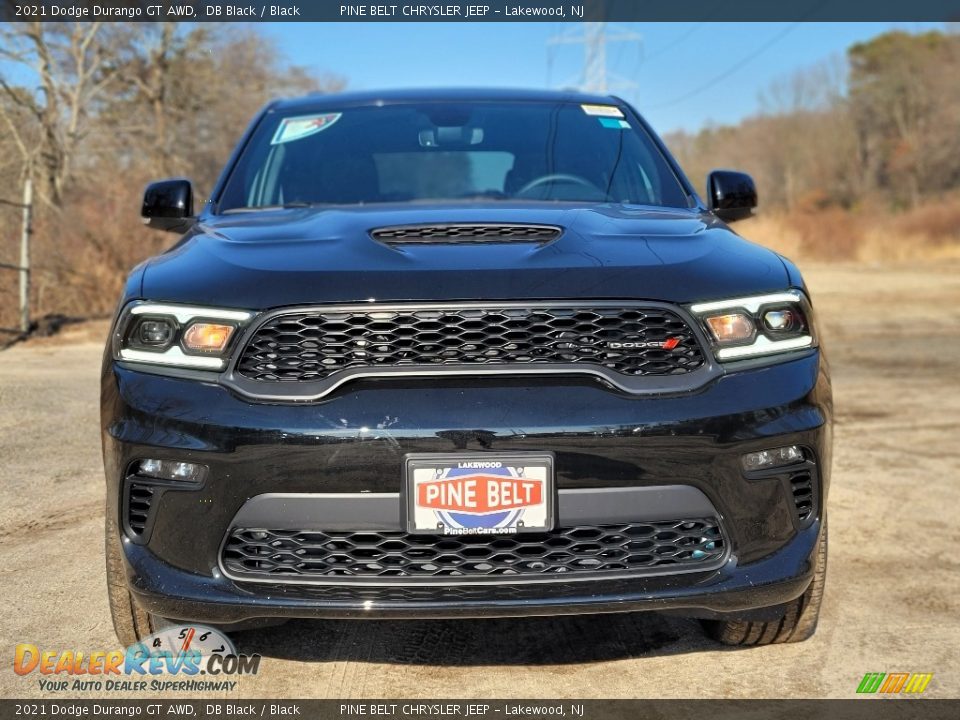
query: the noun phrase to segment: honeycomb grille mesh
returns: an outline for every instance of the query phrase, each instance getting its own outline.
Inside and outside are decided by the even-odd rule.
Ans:
[[[449,578],[454,579],[558,576],[581,573],[646,572],[701,566],[717,562],[724,554],[724,541],[716,519],[691,519],[659,522],[571,527],[550,532],[499,536],[450,536],[418,535],[399,532],[330,532],[290,530],[234,529],[227,538],[222,557],[225,569],[235,577],[328,580],[412,578]]]
[[[374,229],[370,234],[376,240],[390,244],[454,242],[460,243],[499,242],[548,242],[558,237],[561,231],[560,227],[533,225],[488,224],[437,224],[433,225],[402,226]]]
[[[327,311],[323,309],[277,315],[263,323],[246,345],[236,368],[240,376],[263,381],[318,381],[347,369],[410,366],[532,364],[574,364],[599,366],[629,376],[686,374],[704,365],[704,358],[697,339],[685,321],[673,312],[657,308],[631,307],[464,308]]]

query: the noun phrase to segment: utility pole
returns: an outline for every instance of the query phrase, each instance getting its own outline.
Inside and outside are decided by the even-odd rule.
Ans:
[[[0,198],[0,205],[8,206],[21,209],[22,214],[20,254],[20,261],[18,265],[0,263],[0,270],[16,271],[19,276],[19,306],[20,316],[19,321],[20,331],[25,334],[30,330],[30,322],[29,298],[30,292],[30,236],[32,232],[32,177],[28,173],[23,186],[22,202],[17,202]]]
[[[584,44],[584,69],[578,86],[582,91],[605,94],[614,89],[624,89],[637,90],[637,84],[631,80],[607,72],[606,51],[607,43],[624,42],[636,42],[642,49],[642,36],[634,31],[604,22],[585,22],[583,26],[583,32],[575,31],[568,31],[552,37],[548,41],[548,46],[564,44]]]
[[[598,22],[594,22],[585,24],[584,31],[585,63],[584,68],[584,89],[605,94],[607,90],[606,51],[606,23]]]
[[[32,179],[29,173],[24,184],[23,194],[21,239],[19,275],[20,279],[20,328],[23,333],[29,332],[30,326],[29,296],[30,288],[30,237],[32,230]]]

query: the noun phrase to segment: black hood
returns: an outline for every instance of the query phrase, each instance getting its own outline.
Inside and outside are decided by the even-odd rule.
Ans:
[[[528,205],[496,204],[369,206],[355,208],[267,210],[204,218],[177,246],[146,264],[141,296],[151,300],[254,309],[301,304],[367,301],[406,301],[564,299],[574,298],[645,299],[682,303],[785,289],[790,284],[784,265],[775,253],[744,240],[711,216],[696,211],[631,209],[616,206]],[[445,223],[506,223],[552,225],[564,228],[560,237],[547,243],[513,242],[470,244],[456,241],[390,246],[370,238],[371,229],[401,225]]]

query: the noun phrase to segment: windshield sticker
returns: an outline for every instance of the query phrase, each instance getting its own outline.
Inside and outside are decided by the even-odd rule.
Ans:
[[[629,123],[625,120],[606,117],[601,117],[597,119],[603,127],[613,129],[629,129],[630,127]]]
[[[594,116],[612,117],[619,118],[624,117],[623,113],[618,107],[603,105],[594,105],[584,104],[580,106],[586,114]]]
[[[271,145],[281,144],[305,138],[327,129],[339,120],[342,113],[321,114],[292,117],[282,119],[271,141]]]

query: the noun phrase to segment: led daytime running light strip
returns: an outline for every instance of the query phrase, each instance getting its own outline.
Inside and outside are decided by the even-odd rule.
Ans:
[[[752,345],[719,348],[716,352],[717,357],[722,360],[756,356],[808,347],[813,344],[813,338],[809,336],[797,337],[779,341],[772,341],[760,334]]]
[[[755,315],[761,306],[778,303],[801,303],[803,298],[800,292],[787,292],[742,298],[695,304],[690,307],[691,311],[697,314],[703,314],[711,311],[735,308],[745,309]]]
[[[186,355],[176,345],[161,353],[122,348],[119,353],[121,359],[138,362],[208,369],[221,369],[224,364],[224,359],[216,357]]]
[[[130,314],[135,315],[149,314],[174,316],[180,324],[184,324],[196,318],[233,320],[239,322],[244,322],[252,318],[252,313],[245,311],[229,310],[175,305],[144,303],[133,306],[130,310]]]

